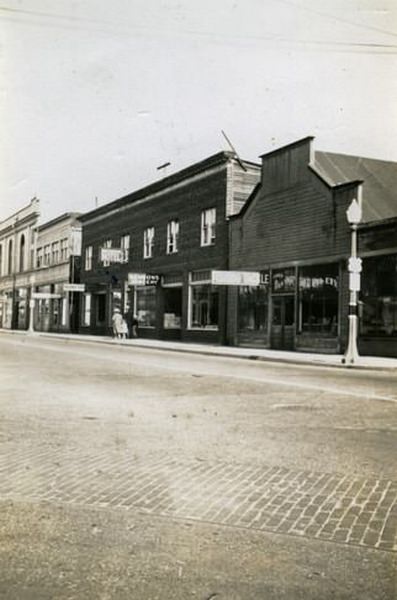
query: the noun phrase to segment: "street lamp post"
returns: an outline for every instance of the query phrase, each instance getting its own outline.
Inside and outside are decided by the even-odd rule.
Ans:
[[[348,343],[345,355],[342,361],[344,364],[351,365],[355,363],[359,357],[357,345],[358,327],[358,293],[360,290],[360,276],[362,268],[362,263],[361,259],[357,257],[357,229],[362,217],[362,210],[361,206],[357,200],[353,199],[346,213],[351,229],[351,255],[348,262],[349,280],[349,313],[348,318],[349,322],[348,339]]]

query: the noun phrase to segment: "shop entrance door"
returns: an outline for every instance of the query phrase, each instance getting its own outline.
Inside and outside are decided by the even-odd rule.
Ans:
[[[271,346],[273,349],[294,350],[295,311],[295,299],[293,295],[284,295],[282,296],[273,296],[272,301],[271,341]]]

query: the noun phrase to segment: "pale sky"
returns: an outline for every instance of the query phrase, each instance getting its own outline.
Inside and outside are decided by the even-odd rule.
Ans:
[[[315,149],[397,161],[397,1],[391,0],[0,0],[0,108],[1,124],[0,219],[5,218],[37,196],[41,199],[42,222],[68,211],[93,210],[96,196],[101,205],[161,178],[155,167],[171,161],[169,174],[229,147],[220,133],[223,128],[243,159],[257,161],[259,155],[312,134],[316,137]]]

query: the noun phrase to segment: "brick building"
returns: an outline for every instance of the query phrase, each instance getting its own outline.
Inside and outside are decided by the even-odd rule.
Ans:
[[[86,287],[82,300],[80,331],[84,333],[110,334],[113,310],[117,308],[124,314],[135,314],[139,320],[139,336],[166,339],[177,339],[223,343],[226,335],[226,290],[212,284],[212,270],[228,269],[228,218],[238,212],[259,180],[260,174],[259,165],[237,159],[232,152],[221,152],[117,200],[82,215],[83,245],[81,281]]]
[[[28,204],[0,223],[0,327],[7,329],[24,329],[28,328],[29,308],[29,296],[31,285],[31,272],[33,265],[33,257],[35,234],[35,230],[40,214],[38,199],[34,198]]]
[[[28,330],[32,314],[34,330],[44,331],[68,331],[77,329],[78,311],[79,307],[78,298],[64,289],[65,284],[78,281],[79,277],[81,246],[81,228],[77,213],[66,213],[42,225],[38,224],[40,213],[39,200],[34,198],[30,203],[9,217],[0,224],[0,328]]]
[[[34,329],[40,331],[62,332],[77,331],[78,325],[79,297],[77,293],[67,291],[67,285],[79,282],[81,251],[81,225],[78,219],[80,213],[65,213],[37,227],[37,233],[34,270],[31,277],[32,284],[34,291]]]
[[[364,354],[397,356],[397,198],[397,164],[384,161],[313,151],[313,138],[307,138],[262,156],[261,180],[239,214],[230,220],[230,269],[260,272],[261,282],[260,286],[242,286],[229,288],[228,315],[230,344],[325,352],[342,352],[346,346],[348,322],[348,283],[347,260],[350,255],[350,230],[345,213],[354,197],[362,203],[363,216],[358,234],[360,255],[363,259],[363,271],[361,276],[359,350]]]

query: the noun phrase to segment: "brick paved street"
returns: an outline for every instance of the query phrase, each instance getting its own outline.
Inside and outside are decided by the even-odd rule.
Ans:
[[[0,342],[2,378],[0,436],[0,547],[0,571],[7,574],[3,587],[0,578],[0,598],[7,600],[158,600],[194,598],[205,600],[215,591],[221,600],[298,600],[394,600],[397,596],[397,481],[395,465],[397,434],[397,405],[393,397],[397,376],[302,369],[178,355],[111,347],[103,348],[36,340]],[[129,567],[131,543],[136,547],[133,570]],[[117,589],[111,584],[117,571]],[[118,555],[112,559],[103,549]],[[87,546],[92,560],[87,562]]]
[[[0,496],[7,499],[24,499],[105,507],[138,508],[148,513],[289,534],[397,551],[397,481],[356,478],[335,474],[291,470],[281,467],[251,466],[242,464],[212,463],[205,461],[183,462],[165,456],[148,461],[136,460],[127,456],[117,463],[110,461],[107,453],[80,458],[78,464],[61,465],[61,458],[54,451],[34,457],[40,466],[26,468],[32,457],[31,453],[16,453],[11,457],[5,457],[0,464]]]

